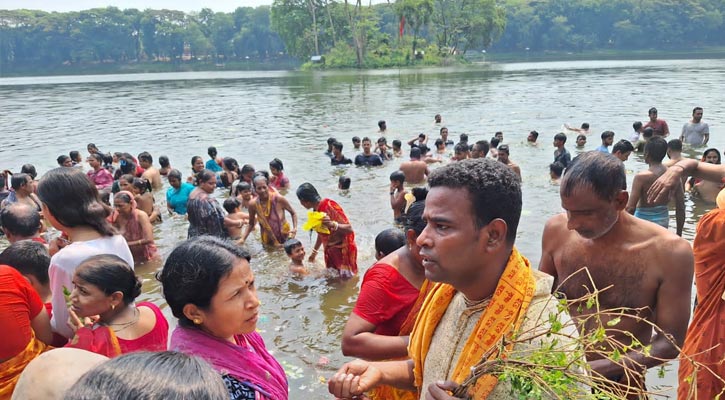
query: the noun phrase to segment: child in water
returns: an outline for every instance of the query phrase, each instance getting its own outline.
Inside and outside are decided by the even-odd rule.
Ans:
[[[227,230],[229,237],[233,240],[239,240],[241,237],[241,231],[243,226],[249,222],[249,216],[247,213],[240,211],[241,203],[236,197],[229,197],[223,203],[223,208],[227,211],[228,215],[225,217],[224,224]]]
[[[289,270],[293,275],[304,276],[309,274],[309,270],[304,265],[304,261],[306,253],[303,245],[297,238],[293,238],[286,241],[285,240],[284,247],[286,253],[290,259]]]
[[[248,210],[250,202],[253,198],[253,194],[251,186],[249,183],[242,181],[237,184],[235,191],[235,195],[240,204],[241,209]]]

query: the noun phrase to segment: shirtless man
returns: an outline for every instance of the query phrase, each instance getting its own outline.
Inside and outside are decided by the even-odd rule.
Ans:
[[[682,150],[683,144],[680,139],[671,139],[667,144],[667,155],[668,159],[667,161],[663,161],[663,165],[669,168],[675,164],[679,161],[683,159],[682,154]]]
[[[514,171],[518,176],[521,181],[521,171],[519,166],[511,161],[509,157],[510,153],[509,146],[507,145],[500,145],[498,148],[498,161],[506,165]]]
[[[249,222],[246,229],[238,244],[243,244],[253,229],[258,219],[261,231],[261,237],[263,244],[276,247],[282,247],[284,242],[289,238],[295,237],[297,230],[297,217],[296,213],[286,198],[275,192],[270,193],[267,178],[262,175],[256,175],[253,180],[254,189],[257,195],[249,204]],[[285,218],[285,210],[289,213],[291,217],[293,225],[291,231],[288,223]]]
[[[653,222],[665,228],[669,227],[668,198],[656,203],[651,203],[647,201],[646,193],[650,187],[667,169],[661,162],[667,150],[667,143],[662,137],[656,136],[649,140],[645,147],[644,157],[649,168],[636,174],[633,180],[631,194],[628,201],[626,209],[629,213],[639,218]],[[684,194],[682,187],[674,192],[676,208],[676,225],[677,235],[681,237],[685,219]]]
[[[143,172],[142,177],[150,182],[153,190],[158,190],[162,188],[163,184],[161,179],[161,175],[158,169],[153,166],[153,159],[150,153],[146,152],[143,152],[138,155],[139,166],[144,169],[144,174]]]
[[[620,160],[600,152],[590,151],[575,158],[565,172],[560,189],[561,203],[565,212],[550,218],[545,227],[542,240],[542,255],[539,269],[555,277],[557,290],[571,300],[583,297],[594,289],[583,268],[587,268],[592,277],[594,286],[600,290],[612,286],[599,295],[599,306],[604,310],[622,307],[641,310],[639,316],[658,326],[662,331],[656,331],[649,325],[624,316],[612,328],[607,324],[612,318],[603,318],[602,323],[609,337],[626,345],[632,342],[629,335],[633,335],[644,346],[650,346],[647,353],[632,349],[622,354],[620,365],[595,352],[590,352],[587,357],[592,369],[610,380],[627,385],[627,375],[661,364],[663,360],[676,358],[679,352],[667,335],[680,347],[683,342],[690,314],[690,303],[694,261],[691,248],[687,241],[664,229],[634,217],[624,211],[628,199],[624,166]],[[593,311],[579,303],[569,305],[569,313],[576,319],[583,319]],[[629,376],[629,386],[642,386],[644,380],[643,376]],[[588,333],[603,327],[593,323],[588,323],[581,328]]]
[[[649,121],[645,124],[643,128],[652,127],[655,136],[660,136],[667,137],[669,134],[669,130],[668,125],[665,120],[658,118],[658,111],[654,106],[648,110]]]
[[[488,141],[484,140],[480,140],[475,143],[472,148],[470,154],[472,158],[485,158],[488,154],[490,146]]]
[[[10,204],[15,203],[25,204],[34,208],[41,213],[41,218],[43,217],[41,209],[41,204],[39,199],[35,193],[33,193],[32,178],[29,174],[23,173],[18,173],[11,176],[10,180],[11,186],[14,191],[10,193],[0,205],[0,208],[5,207]]]
[[[419,184],[424,182],[429,174],[427,163],[421,160],[421,152],[419,147],[412,147],[410,153],[410,161],[402,162],[399,168],[404,174],[406,181],[412,184]]]

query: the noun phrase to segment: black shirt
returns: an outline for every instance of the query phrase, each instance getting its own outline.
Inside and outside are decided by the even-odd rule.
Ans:
[[[375,154],[366,155],[364,154],[358,154],[355,158],[355,165],[362,166],[379,166],[383,164],[382,160],[379,155]]]

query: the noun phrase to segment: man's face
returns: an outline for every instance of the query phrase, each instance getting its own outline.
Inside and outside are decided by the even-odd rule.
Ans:
[[[371,150],[371,142],[368,140],[364,141],[362,143],[363,152],[366,154],[370,154]]]
[[[416,240],[424,266],[426,278],[436,282],[444,282],[459,288],[476,280],[478,276],[488,272],[480,268],[482,252],[488,239],[482,229],[476,229],[472,201],[468,190],[464,188],[450,188],[437,186],[431,189],[427,197],[423,218],[427,223],[426,227]]]
[[[630,155],[631,155],[631,151],[623,153],[619,152],[614,153],[615,156],[623,162],[627,161]]]
[[[353,141],[353,145],[355,149],[359,149],[361,144],[360,141]]]
[[[482,156],[485,157],[485,153],[483,156],[478,146],[474,144],[471,151],[471,158],[481,158]]]
[[[536,142],[536,137],[534,137],[534,135],[530,133],[527,138],[527,141],[530,142]]]
[[[499,151],[498,154],[498,160],[503,163],[506,164],[510,163],[509,162],[509,155],[507,152]]]
[[[580,137],[582,138],[577,138],[576,143],[577,147],[583,147],[586,143],[586,137]]]
[[[565,184],[562,184],[560,192],[561,204],[567,215],[567,229],[576,231],[581,237],[587,239],[597,239],[603,236],[609,232],[618,220],[621,205],[622,209],[626,203],[626,195],[624,204],[619,204],[617,199],[609,201],[599,198],[591,186],[575,187],[570,196],[566,196],[564,193]]]
[[[139,158],[139,166],[144,169],[149,169],[147,168],[151,167],[151,163],[146,160],[140,160]]]
[[[650,121],[654,122],[655,121],[657,120],[658,114],[655,110],[654,112],[650,112],[649,115]]]
[[[442,119],[443,118],[439,115],[436,115],[434,118],[434,119],[436,123],[440,123]]]
[[[63,163],[63,167],[72,167],[72,160],[70,158],[66,158]]]
[[[501,133],[497,133],[496,132],[495,137],[499,139],[499,142],[502,142],[503,140],[503,133],[499,132]]]
[[[335,157],[339,157],[341,154],[341,150],[339,148],[335,147],[334,146],[332,152]]]
[[[695,123],[699,123],[701,120],[703,116],[703,110],[697,109],[693,114],[693,120]]]
[[[440,133],[441,137],[444,141],[445,142],[447,140],[448,136],[448,129],[446,128],[442,129],[441,129]]]
[[[555,139],[553,143],[553,146],[557,148],[561,146],[562,145],[562,141],[561,140],[557,140]],[[577,143],[578,145],[578,140]]]
[[[611,146],[613,143],[614,137],[612,136],[613,137],[608,137],[604,139],[604,143],[608,146]]]
[[[380,123],[380,129],[381,131],[385,131],[387,128],[387,126],[385,122],[384,121],[381,125]]]

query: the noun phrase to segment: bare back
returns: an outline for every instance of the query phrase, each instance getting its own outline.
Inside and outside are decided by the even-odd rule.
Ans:
[[[428,169],[426,161],[416,160],[412,160],[401,163],[399,168],[404,174],[407,182],[414,184],[419,184],[424,182],[427,177],[428,173]]]

